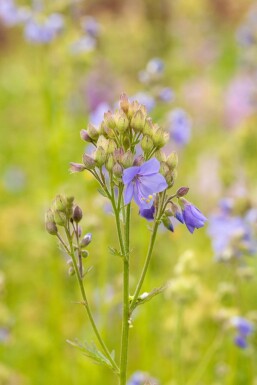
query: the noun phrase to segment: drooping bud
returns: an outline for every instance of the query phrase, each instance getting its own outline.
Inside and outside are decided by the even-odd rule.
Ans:
[[[85,166],[85,168],[90,170],[91,169],[95,168],[96,164],[96,161],[92,158],[94,157],[89,156],[88,154],[84,153],[83,156],[83,162]]]
[[[64,196],[60,195],[57,195],[55,199],[54,204],[56,210],[65,212],[66,210],[67,204],[67,200]]]
[[[94,155],[95,160],[98,166],[100,167],[105,163],[107,155],[103,148],[102,147],[98,147],[95,152]]]
[[[164,216],[162,219],[162,222],[165,227],[172,232],[174,232],[174,228],[172,223],[169,217]]]
[[[177,191],[176,193],[177,197],[182,197],[186,195],[187,195],[187,194],[189,190],[189,188],[187,187],[180,187]]]
[[[173,214],[174,217],[183,224],[184,222],[182,214],[180,210],[179,209],[179,208],[175,203],[171,202],[171,210]]]
[[[144,162],[145,160],[143,155],[140,155],[136,157],[133,163],[133,166],[141,166]]]
[[[126,115],[123,111],[119,111],[116,113],[116,117],[115,117],[117,129],[120,133],[124,133],[127,129],[129,127],[129,123],[128,119]]]
[[[81,172],[85,170],[86,169],[84,165],[82,164],[71,162],[70,163],[70,167],[69,169],[71,173]]]
[[[81,139],[87,142],[92,142],[92,140],[87,131],[88,130],[83,129],[80,131],[80,135]]]
[[[78,206],[76,206],[73,211],[73,218],[74,222],[79,223],[81,220],[83,216],[83,214],[81,208]]]
[[[169,134],[162,129],[163,128],[158,128],[153,134],[152,136],[154,144],[157,148],[161,148],[162,147],[168,142],[169,138]]]
[[[124,168],[128,168],[132,166],[133,164],[134,158],[132,153],[129,149],[122,157],[121,164],[122,164]]]
[[[61,211],[55,211],[54,216],[54,220],[56,224],[61,226],[65,226],[67,222],[67,218],[65,213]]]
[[[168,157],[167,159],[167,163],[170,169],[173,170],[177,167],[178,163],[178,156],[176,152],[172,152]]]
[[[145,117],[141,109],[140,109],[135,112],[135,113],[132,117],[131,122],[131,126],[134,130],[134,131],[138,132],[142,132],[144,128],[145,122]]]
[[[95,127],[90,123],[89,122],[87,132],[91,139],[96,140],[97,140],[97,139],[99,135],[98,131],[97,131],[96,127]]]
[[[145,135],[142,140],[141,143],[141,147],[144,152],[150,152],[153,148],[153,140],[147,135]]]
[[[116,125],[114,117],[112,113],[110,112],[112,111],[109,111],[104,114],[104,120],[105,126],[106,126],[111,129],[115,129],[116,127]]]
[[[89,245],[91,243],[92,239],[92,235],[91,233],[87,233],[82,239],[80,245],[81,247],[85,247]]]
[[[118,163],[116,163],[113,168],[113,174],[118,178],[120,178],[122,176],[123,170],[122,166]]]
[[[107,158],[106,164],[105,165],[107,170],[110,172],[112,171],[114,164],[114,158],[112,154],[110,154]]]
[[[123,112],[127,114],[127,113],[129,109],[129,101],[127,95],[124,93],[122,93],[120,97],[120,107],[123,111]]]

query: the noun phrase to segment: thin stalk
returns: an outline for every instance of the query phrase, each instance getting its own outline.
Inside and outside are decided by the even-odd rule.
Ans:
[[[83,303],[88,315],[91,324],[95,334],[102,348],[112,365],[116,372],[119,373],[119,368],[115,361],[113,359],[111,355],[100,334],[96,325],[92,314],[88,303],[82,278],[80,275],[79,269],[76,262],[76,258],[72,242],[72,240],[67,230],[66,232],[67,238],[69,242],[70,248],[69,253],[72,259],[77,279],[80,289],[83,300]],[[65,245],[65,249],[67,250],[67,247],[60,237],[58,237],[63,245]]]
[[[129,320],[130,316],[129,299],[129,254],[130,232],[130,204],[128,204],[126,209],[125,230],[125,251],[126,255],[124,257],[123,282],[123,309],[122,332],[121,348],[120,365],[120,385],[126,385],[127,369],[128,352],[129,330]]]

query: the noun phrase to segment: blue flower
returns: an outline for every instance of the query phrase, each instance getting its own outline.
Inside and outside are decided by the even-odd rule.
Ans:
[[[149,221],[155,220],[154,219],[155,207],[153,203],[151,207],[152,208],[146,209],[140,209],[139,212],[140,215]]]
[[[160,383],[155,379],[150,377],[147,373],[139,371],[136,371],[130,378],[127,383],[127,385],[142,385],[150,383],[153,384],[157,385]]]
[[[123,173],[123,182],[126,187],[124,197],[124,201],[125,205],[131,202],[133,197],[137,205],[142,209],[151,209],[153,202],[154,194],[165,190],[168,186],[166,181],[164,177],[159,173],[160,167],[160,162],[156,158],[152,158],[140,166],[135,166],[125,169]]]
[[[248,319],[242,317],[236,316],[231,319],[231,322],[233,326],[237,329],[237,333],[238,333],[234,339],[235,344],[239,347],[243,349],[247,348],[248,344],[247,342],[247,338],[253,333],[253,324],[247,320]]]
[[[186,145],[189,141],[191,136],[191,121],[188,115],[183,109],[177,108],[176,108],[169,113],[168,118],[169,121],[171,138],[179,145],[182,146]]]
[[[180,204],[182,209],[182,214],[184,222],[191,233],[193,233],[195,229],[198,229],[204,226],[204,225],[207,220],[207,218],[201,213],[199,209],[194,206],[194,205],[183,198],[180,198],[179,201]]]
[[[153,97],[147,93],[145,92],[138,92],[138,93],[134,95],[131,99],[133,101],[137,101],[141,104],[143,104],[146,108],[149,113],[155,106],[155,101]]]
[[[25,26],[24,33],[26,39],[30,42],[38,44],[47,44],[54,40],[58,34],[62,31],[64,24],[63,16],[57,13],[53,13],[44,20],[43,21],[39,20],[34,16],[29,20]]]
[[[30,14],[30,12],[28,8],[24,7],[17,7],[14,1],[12,0],[1,0],[0,3],[0,18],[1,20],[5,25],[10,27],[25,22],[28,18]]]
[[[174,98],[174,93],[172,89],[168,87],[166,87],[161,89],[158,95],[159,99],[164,102],[169,102],[173,100]]]

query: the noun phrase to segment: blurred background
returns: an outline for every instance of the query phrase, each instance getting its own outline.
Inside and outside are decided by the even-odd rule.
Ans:
[[[90,121],[98,125],[105,111],[114,108],[122,91],[146,105],[154,120],[170,131],[171,140],[167,147],[178,152],[179,164],[175,188],[190,186],[188,198],[208,217],[208,224],[192,236],[183,225],[176,225],[174,234],[164,230],[160,232],[149,273],[144,286],[146,292],[169,281],[166,292],[137,310],[131,331],[129,370],[130,385],[141,384],[152,378],[154,384],[171,385],[257,385],[256,331],[257,319],[257,265],[256,261],[257,235],[257,2],[249,0],[144,0],[30,1],[0,0],[0,336],[0,385],[114,384],[116,380],[106,369],[94,365],[79,352],[66,343],[66,339],[92,342],[94,336],[83,309],[76,303],[80,298],[75,278],[68,275],[68,268],[54,238],[49,237],[44,228],[44,214],[57,193],[73,194],[84,212],[84,230],[93,234],[88,265],[94,267],[86,281],[88,294],[97,322],[109,346],[119,354],[119,334],[121,311],[121,262],[108,252],[108,246],[115,246],[114,223],[106,200],[97,193],[97,184],[88,173],[69,175],[69,161],[80,162],[85,146],[78,133]],[[132,237],[134,252],[132,258],[132,287],[142,266],[149,235],[147,224],[134,207]]]

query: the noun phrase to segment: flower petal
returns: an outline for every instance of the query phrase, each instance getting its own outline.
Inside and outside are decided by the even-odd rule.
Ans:
[[[157,193],[163,191],[168,187],[167,183],[165,179],[161,174],[157,173],[151,175],[149,175],[146,177],[140,177],[140,182],[143,191],[144,189],[148,195],[146,195],[146,197],[150,194]],[[149,190],[149,193],[147,193],[148,192]]]
[[[135,166],[128,168],[124,170],[122,180],[123,178],[123,183],[126,184],[130,183],[139,172],[140,168],[141,167]]]
[[[133,195],[134,190],[133,186],[133,182],[131,182],[127,184],[126,189],[124,195],[124,201],[125,205],[129,204],[131,202]]]
[[[140,168],[139,174],[142,175],[149,175],[154,174],[159,172],[160,168],[160,163],[156,158],[152,158],[141,165]]]

